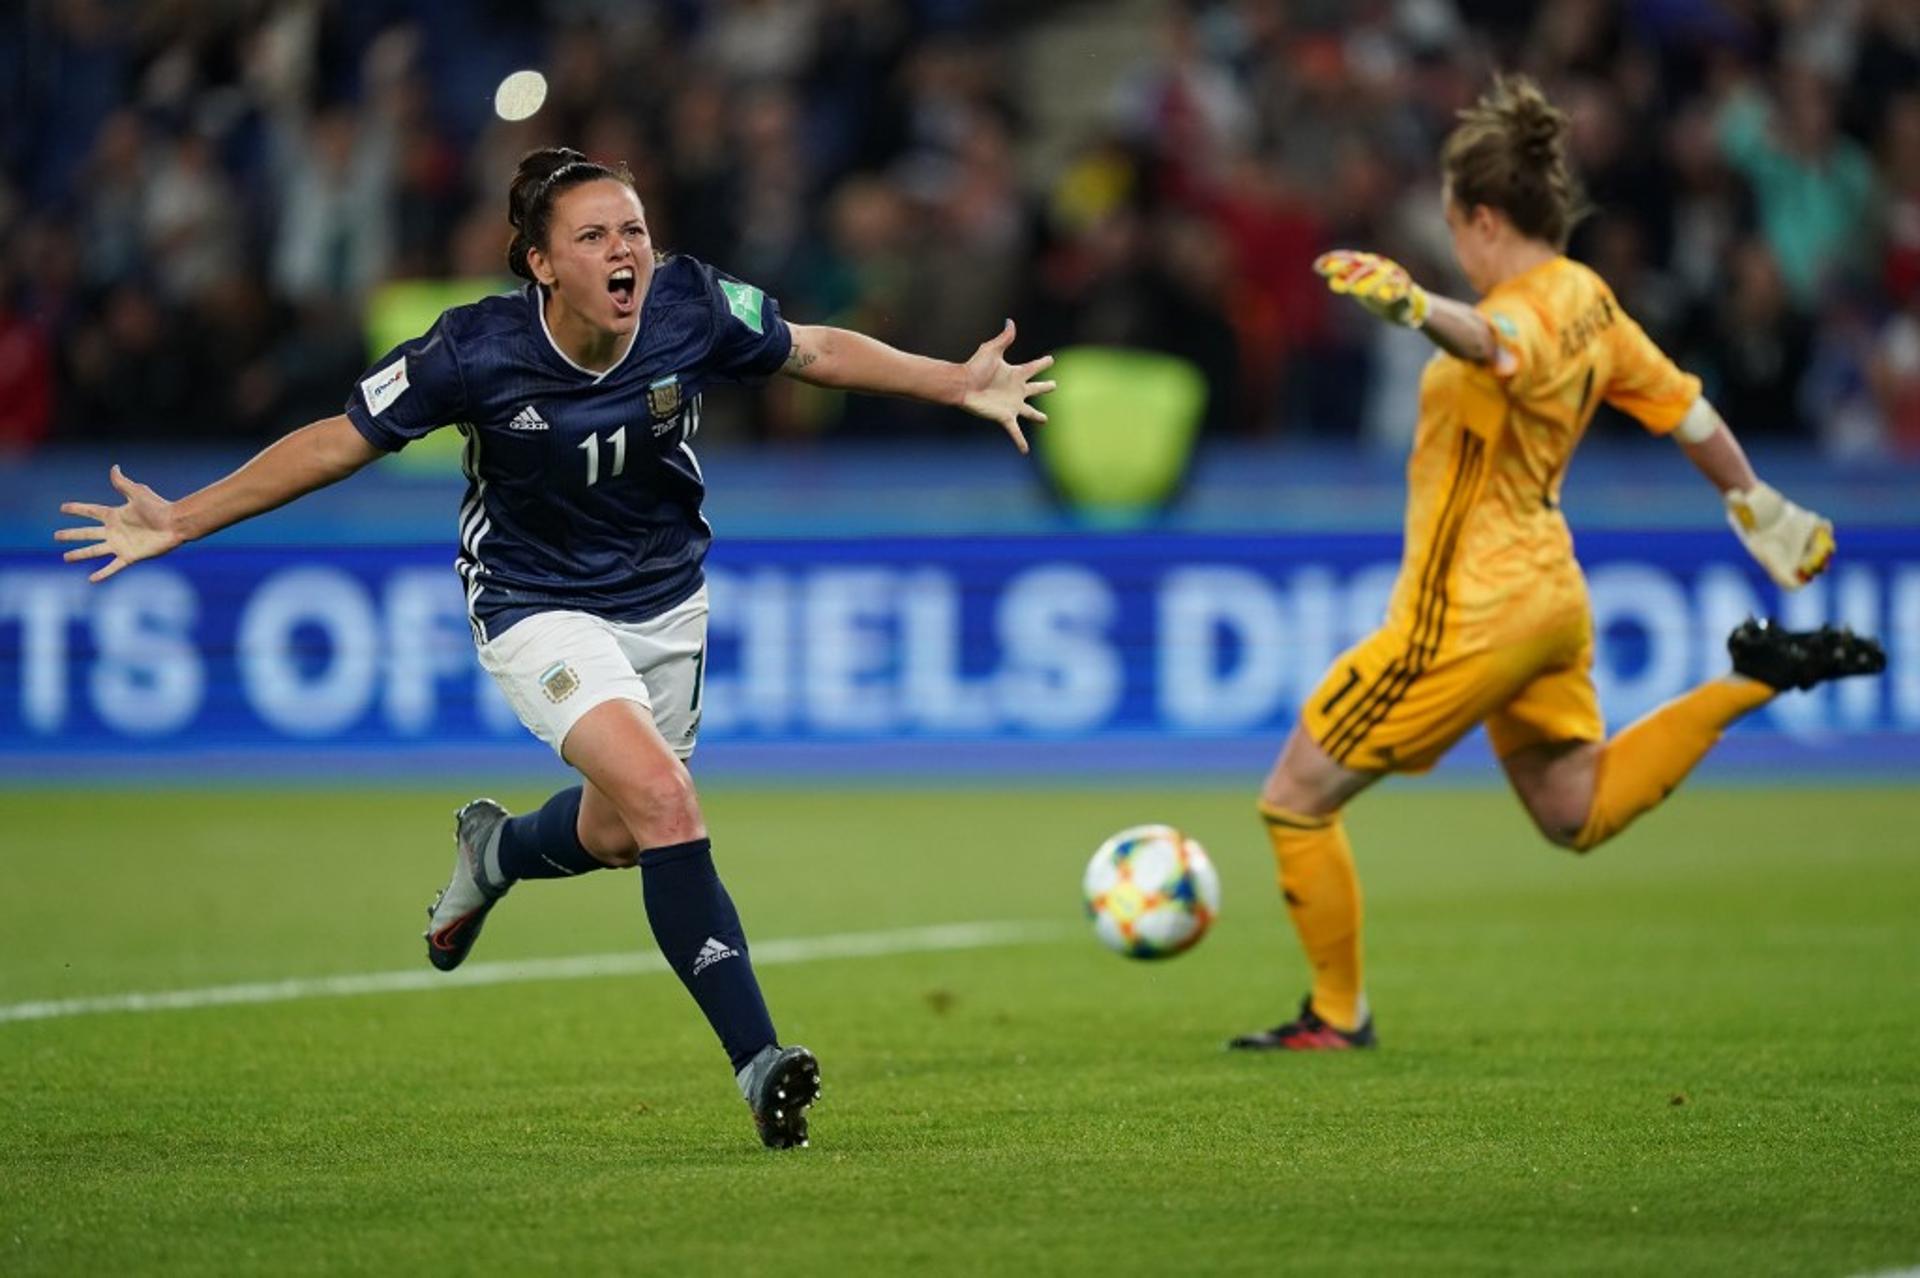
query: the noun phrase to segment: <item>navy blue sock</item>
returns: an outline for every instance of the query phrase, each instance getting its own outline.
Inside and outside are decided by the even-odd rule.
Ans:
[[[778,1041],[750,960],[746,941],[736,910],[712,862],[709,839],[704,839],[643,851],[640,856],[645,909],[660,951],[705,1013],[737,1072],[763,1048]]]
[[[578,822],[583,790],[577,786],[554,794],[540,809],[508,819],[499,827],[499,836],[487,870],[495,882],[567,877],[610,867],[590,854],[579,841]]]

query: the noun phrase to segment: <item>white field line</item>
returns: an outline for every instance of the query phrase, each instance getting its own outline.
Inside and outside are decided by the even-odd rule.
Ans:
[[[0,1004],[0,1023],[126,1012],[182,1011],[201,1008],[544,981],[574,980],[660,973],[671,970],[659,952],[646,951],[489,963],[469,963],[448,974],[424,968],[152,992]],[[946,924],[895,930],[777,939],[750,944],[751,958],[756,967],[903,954],[993,948],[1058,937],[1063,928],[1050,924],[1002,921]]]

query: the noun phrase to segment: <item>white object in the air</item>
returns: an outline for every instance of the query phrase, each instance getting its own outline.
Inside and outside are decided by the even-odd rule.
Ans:
[[[524,69],[513,72],[505,77],[496,89],[494,107],[497,115],[505,121],[516,122],[530,118],[542,107],[547,93],[547,80],[538,70]]]

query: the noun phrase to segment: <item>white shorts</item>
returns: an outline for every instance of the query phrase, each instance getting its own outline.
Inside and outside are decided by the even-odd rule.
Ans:
[[[477,649],[481,666],[492,676],[524,725],[559,754],[569,731],[590,709],[614,699],[628,699],[643,707],[676,755],[684,760],[694,751],[700,720],[708,610],[705,585],[667,613],[643,622],[618,622],[575,611],[544,612],[524,619]]]

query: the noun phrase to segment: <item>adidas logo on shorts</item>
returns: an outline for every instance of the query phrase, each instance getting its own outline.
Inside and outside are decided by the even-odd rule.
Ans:
[[[715,938],[709,937],[698,953],[693,964],[691,974],[696,977],[707,968],[720,961],[731,958],[739,957],[739,951],[726,945]]]
[[[508,424],[509,429],[517,431],[545,431],[549,429],[549,425],[532,405],[528,405],[515,414]]]

